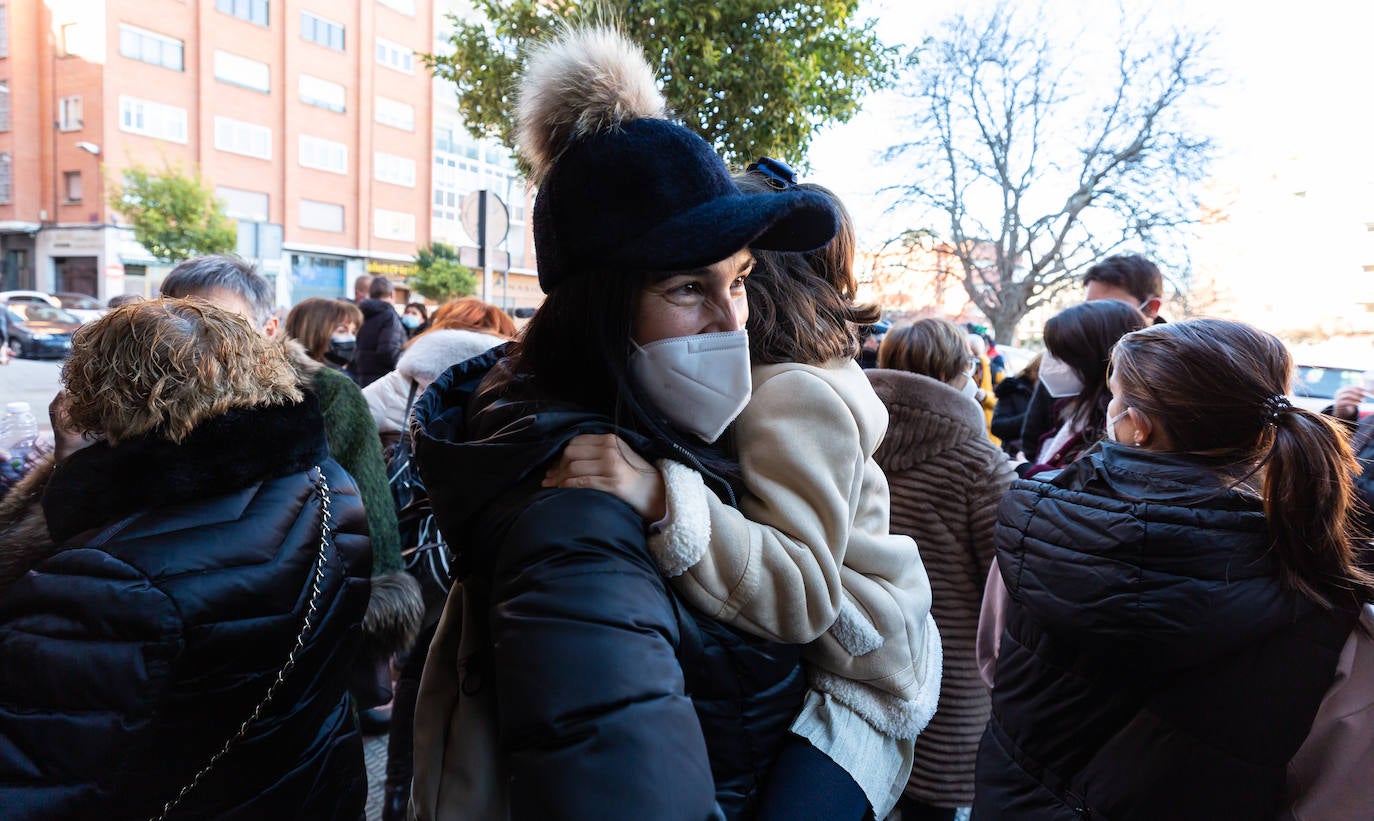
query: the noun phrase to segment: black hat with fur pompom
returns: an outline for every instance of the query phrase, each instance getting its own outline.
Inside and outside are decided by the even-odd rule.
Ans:
[[[548,293],[568,278],[598,271],[650,272],[687,270],[719,262],[745,247],[784,251],[807,251],[825,245],[839,229],[836,214],[825,196],[801,190],[748,196],[738,189],[721,159],[704,140],[681,125],[665,120],[664,103],[641,49],[611,28],[576,29],[530,54],[520,86],[517,141],[539,188],[532,217],[541,288]]]

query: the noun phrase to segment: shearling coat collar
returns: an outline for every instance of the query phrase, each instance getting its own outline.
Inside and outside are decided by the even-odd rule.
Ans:
[[[126,441],[114,447],[102,442],[74,453],[55,468],[41,497],[49,532],[58,544],[86,531],[142,509],[216,495],[261,481],[309,469],[328,457],[322,417],[313,396],[298,404],[233,410],[202,424],[179,445],[149,436]]]

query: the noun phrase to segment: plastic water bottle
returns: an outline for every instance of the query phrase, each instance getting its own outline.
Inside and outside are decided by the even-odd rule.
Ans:
[[[7,403],[5,416],[0,422],[0,450],[4,450],[4,461],[0,465],[0,477],[11,483],[16,481],[26,473],[29,467],[30,457],[36,452],[38,445],[37,438],[38,434],[37,423],[28,403],[20,401]]]

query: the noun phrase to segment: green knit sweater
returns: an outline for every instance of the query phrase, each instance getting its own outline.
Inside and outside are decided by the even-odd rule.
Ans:
[[[323,414],[328,445],[332,456],[355,480],[365,507],[373,554],[372,577],[403,570],[403,565],[396,513],[388,482],[377,428],[361,390],[346,374],[329,367],[322,367],[313,375],[313,386]]]

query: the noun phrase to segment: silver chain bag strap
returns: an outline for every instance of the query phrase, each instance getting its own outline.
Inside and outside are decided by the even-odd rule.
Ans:
[[[310,597],[301,628],[283,666],[261,700],[236,732],[178,794],[164,805],[160,814],[149,821],[164,821],[172,812],[230,750],[237,743],[246,735],[250,727],[270,704],[286,677],[295,665],[297,657],[313,628],[322,590],[322,584],[328,559],[328,548],[331,530],[330,490],[322,469],[316,465],[314,469],[313,483],[320,500],[322,520],[318,554],[315,561]]]

